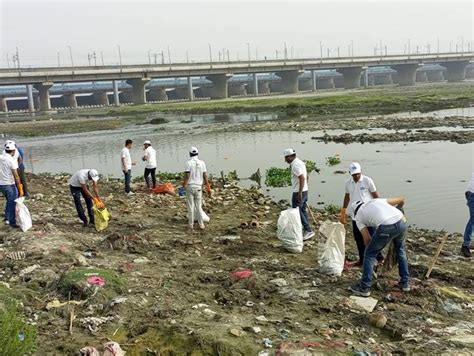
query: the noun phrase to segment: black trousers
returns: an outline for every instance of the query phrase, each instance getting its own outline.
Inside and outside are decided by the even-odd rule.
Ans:
[[[78,216],[83,222],[83,223],[87,223],[87,218],[84,212],[83,207],[81,201],[81,194],[84,199],[85,200],[89,217],[89,222],[94,225],[94,217],[92,208],[93,206],[93,202],[91,198],[86,195],[83,191],[81,187],[74,187],[70,185],[70,190],[73,197]]]
[[[361,233],[357,226],[356,222],[353,219],[352,224],[354,239],[356,243],[359,255],[359,260],[362,264],[364,260],[365,246],[364,241]],[[384,258],[384,257],[380,251],[377,257],[377,261],[381,262]],[[372,227],[368,227],[369,233],[372,237],[374,230]]]
[[[155,188],[156,186],[156,168],[145,168],[144,174],[144,178],[147,186],[149,188]],[[150,174],[151,176],[151,183],[150,180]]]

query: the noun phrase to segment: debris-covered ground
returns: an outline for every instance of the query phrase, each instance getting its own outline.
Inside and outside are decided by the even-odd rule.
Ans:
[[[101,347],[106,341],[117,341],[128,355],[255,355],[261,352],[268,355],[355,354],[443,353],[471,354],[474,346],[474,286],[472,261],[460,256],[461,235],[449,237],[429,280],[424,279],[427,267],[444,233],[410,228],[407,246],[412,279],[412,292],[403,294],[396,288],[397,270],[378,277],[372,289],[372,298],[364,301],[377,303],[372,313],[365,311],[353,301],[347,287],[360,276],[360,268],[346,270],[341,277],[330,277],[318,273],[317,258],[318,236],[306,243],[302,254],[291,254],[282,250],[276,236],[276,224],[279,212],[287,205],[273,202],[257,189],[244,189],[233,183],[214,182],[214,196],[205,198],[205,210],[212,220],[205,232],[186,232],[186,203],[177,196],[150,194],[137,185],[135,196],[126,198],[118,181],[100,181],[100,190],[112,216],[108,230],[98,233],[92,227],[84,228],[77,218],[68,188],[68,176],[29,176],[32,195],[27,204],[33,216],[34,228],[26,233],[4,226],[0,227],[0,298],[19,300],[19,311],[29,323],[37,325],[37,355],[72,355],[85,346]],[[357,256],[349,225],[346,240],[346,256],[351,260]],[[324,211],[314,211],[318,224],[327,219],[337,221],[337,216]],[[409,201],[406,209],[409,216]]]

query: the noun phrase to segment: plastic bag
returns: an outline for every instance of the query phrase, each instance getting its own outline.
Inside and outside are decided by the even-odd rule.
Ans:
[[[159,194],[167,194],[176,195],[176,191],[175,187],[172,183],[168,182],[159,185],[151,190],[153,192]]]
[[[20,197],[15,200],[16,204],[15,211],[17,224],[23,232],[24,232],[28,230],[32,227],[32,221],[31,216],[27,207],[24,203],[24,197]]]
[[[108,208],[99,209],[94,204],[93,209],[94,217],[95,227],[97,231],[101,231],[107,228],[108,226],[108,222],[110,219],[110,215],[107,209]]]
[[[203,222],[208,223],[210,221],[210,217],[206,214],[202,208],[201,209],[201,214],[203,221]],[[197,222],[197,209],[195,208],[194,216],[195,218],[195,222]]]
[[[339,276],[341,275],[344,267],[345,255],[345,230],[344,225],[339,222],[324,221],[319,229],[320,235],[318,247],[318,258],[319,272],[325,274]]]
[[[303,249],[303,240],[301,219],[300,217],[299,208],[290,208],[283,211],[280,214],[277,225],[277,235],[279,239],[282,243],[282,247],[290,252],[295,253],[301,253]]]

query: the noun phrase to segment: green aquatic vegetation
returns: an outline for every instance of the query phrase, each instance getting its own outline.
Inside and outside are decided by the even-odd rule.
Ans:
[[[330,156],[326,157],[326,165],[330,166],[334,166],[339,164],[341,163],[341,159],[340,159],[339,155],[334,155],[336,156]]]
[[[291,185],[291,171],[289,167],[285,168],[272,167],[266,170],[265,186],[273,187],[283,187]],[[310,160],[303,160],[306,166],[308,174],[314,171],[318,173],[321,171],[317,166],[315,162]]]
[[[336,205],[332,204],[330,204],[326,206],[325,209],[329,214],[336,214],[340,211],[340,207]]]

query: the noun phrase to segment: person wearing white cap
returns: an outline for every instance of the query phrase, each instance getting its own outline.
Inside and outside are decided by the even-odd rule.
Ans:
[[[188,212],[188,223],[189,229],[193,230],[195,217],[201,230],[205,228],[202,213],[202,188],[204,184],[208,193],[211,193],[210,183],[209,182],[205,162],[198,158],[199,150],[195,147],[191,147],[189,152],[190,158],[186,163],[185,168],[183,186],[186,190],[186,197]]]
[[[7,140],[4,145],[9,144],[13,144],[15,147],[15,152],[13,156],[14,159],[17,160],[18,164],[18,173],[23,189],[24,195],[25,197],[29,197],[25,173],[25,167],[23,161],[24,153],[22,149],[18,146],[16,142],[11,140]],[[6,152],[5,149],[4,147],[3,153],[5,156]]]
[[[5,153],[0,156],[0,192],[6,197],[5,218],[5,223],[13,227],[17,227],[16,222],[16,216],[15,209],[16,205],[15,200],[19,195],[20,197],[24,195],[22,185],[18,173],[18,161],[14,158],[16,147],[14,143],[6,143],[4,146]]]
[[[284,150],[283,154],[287,163],[290,164],[292,188],[292,208],[299,207],[300,217],[304,231],[303,240],[307,240],[313,237],[315,234],[310,225],[308,219],[307,211],[308,189],[308,177],[305,163],[300,159],[296,157],[295,149],[289,148]]]
[[[341,208],[339,221],[345,225],[346,221],[346,210],[349,205],[354,202],[357,201],[367,202],[379,197],[373,179],[362,174],[361,164],[354,162],[349,165],[349,173],[351,176],[345,183],[345,193],[343,203],[343,207]],[[352,215],[348,214],[352,217],[352,227],[354,239],[358,248],[359,260],[354,264],[358,267],[363,265],[365,246],[362,235]],[[377,258],[379,262],[383,262],[383,255],[379,254]],[[369,227],[369,233],[373,235],[373,229]]]
[[[131,139],[126,139],[125,143],[125,147],[122,149],[120,157],[121,159],[121,165],[122,171],[124,174],[125,187],[124,189],[126,194],[130,196],[135,194],[131,191],[130,185],[131,179],[131,173],[132,165],[136,165],[134,161],[133,163],[130,154],[130,149],[132,148],[133,142]]]
[[[145,140],[144,143],[144,153],[142,159],[145,163],[144,177],[146,184],[149,189],[156,187],[156,171],[157,165],[156,152],[149,140]],[[151,182],[150,179],[150,174],[151,176]]]
[[[368,202],[358,201],[352,202],[349,209],[350,214],[360,230],[366,245],[365,252],[365,258],[363,264],[363,273],[360,281],[352,285],[350,289],[354,294],[366,297],[370,296],[370,290],[374,267],[377,256],[383,249],[393,241],[395,255],[398,262],[400,279],[398,284],[399,288],[405,292],[409,292],[411,290],[409,282],[409,271],[405,246],[407,226],[406,220],[401,210],[405,202],[404,197],[395,197],[397,198],[379,199],[374,199]],[[375,233],[371,236],[368,230],[369,226],[375,229]]]
[[[99,173],[94,169],[82,169],[73,174],[69,182],[70,186],[70,190],[73,197],[78,216],[82,220],[84,228],[88,224],[94,225],[94,217],[92,208],[94,202],[98,208],[103,208],[104,204],[100,198],[98,188]],[[81,194],[85,201],[89,217],[89,223],[83,209],[81,201]],[[92,180],[92,186],[94,194],[91,193],[88,187],[88,182]]]

